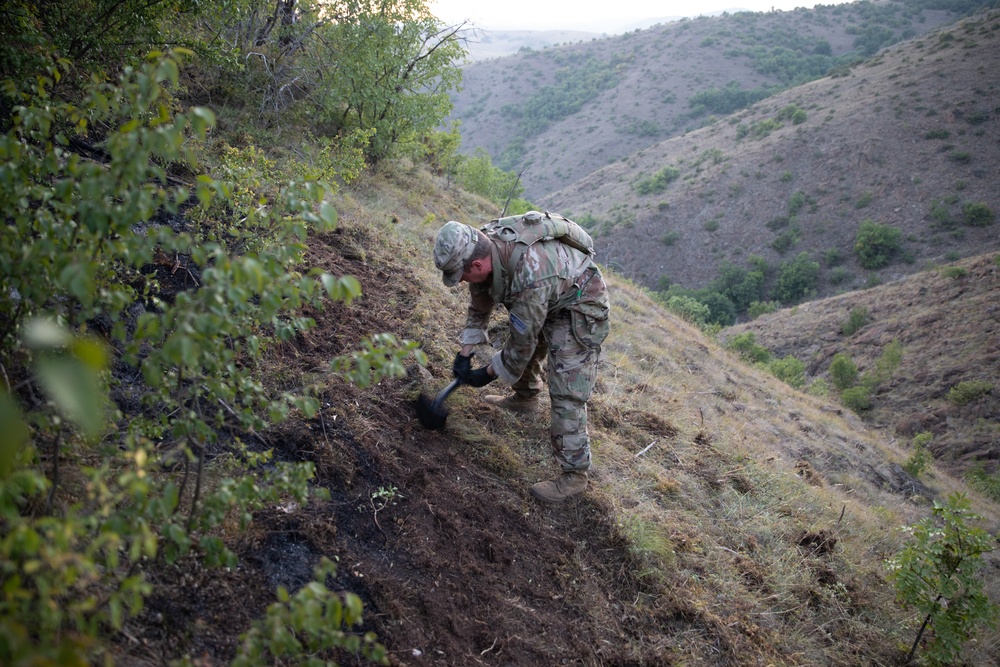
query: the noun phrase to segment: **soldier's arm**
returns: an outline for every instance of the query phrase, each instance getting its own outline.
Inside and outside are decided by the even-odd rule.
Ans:
[[[501,351],[495,354],[491,361],[492,369],[500,379],[509,384],[515,383],[521,376],[533,356],[540,333],[548,315],[549,305],[558,281],[544,281],[519,293],[509,309],[510,319],[509,335]]]
[[[487,329],[490,317],[494,307],[494,302],[490,295],[488,286],[484,284],[470,284],[470,300],[465,327],[458,338],[464,350],[471,350],[471,346],[488,342]]]

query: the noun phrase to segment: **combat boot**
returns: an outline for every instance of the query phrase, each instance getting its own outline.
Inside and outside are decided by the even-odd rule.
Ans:
[[[515,393],[508,396],[490,395],[483,396],[483,400],[491,404],[504,409],[515,412],[533,412],[538,410],[540,403],[538,395],[527,397]]]
[[[559,503],[570,497],[586,490],[587,486],[587,473],[583,471],[564,471],[556,480],[548,480],[536,483],[530,489],[531,495],[538,500],[548,503]]]

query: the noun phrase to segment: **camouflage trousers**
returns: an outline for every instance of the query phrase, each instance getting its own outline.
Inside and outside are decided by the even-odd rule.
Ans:
[[[545,322],[534,354],[522,376],[512,387],[517,395],[526,398],[536,396],[542,388],[542,365],[547,360],[547,378],[551,403],[551,441],[554,457],[564,471],[587,471],[591,464],[590,441],[587,426],[587,404],[596,383],[601,341],[583,339],[573,334],[573,319],[569,311],[562,311]]]

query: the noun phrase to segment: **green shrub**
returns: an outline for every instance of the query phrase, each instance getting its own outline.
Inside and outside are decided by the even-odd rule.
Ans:
[[[867,269],[878,269],[888,265],[901,249],[902,232],[897,228],[877,223],[871,220],[866,220],[861,223],[855,239],[854,251],[861,266]]]
[[[991,473],[987,473],[984,462],[979,461],[970,469],[966,476],[966,480],[972,488],[987,496],[996,502],[1000,502],[1000,470],[995,470]]]
[[[970,381],[963,381],[951,388],[947,396],[948,401],[957,406],[963,406],[979,400],[984,396],[992,392],[994,387],[992,383],[984,380],[972,380]]]
[[[818,283],[820,268],[818,262],[812,261],[807,253],[802,252],[793,260],[781,266],[774,292],[774,296],[783,303],[791,303],[799,301],[814,292]]]
[[[925,617],[904,663],[911,664],[925,629],[929,627],[934,630],[924,649],[924,658],[932,665],[958,664],[963,644],[971,638],[979,625],[995,623],[997,608],[983,592],[983,584],[978,575],[983,562],[982,555],[993,551],[993,539],[987,531],[969,524],[982,519],[971,511],[971,504],[965,494],[949,495],[945,502],[934,500],[932,515],[905,529],[912,538],[899,554],[886,562],[899,600],[907,608],[912,607]]]
[[[756,343],[756,335],[752,332],[746,332],[735,336],[728,341],[725,346],[728,350],[732,351],[738,354],[741,358],[750,363],[767,363],[771,361],[772,355],[766,348]]]
[[[800,231],[798,227],[794,227],[784,231],[771,242],[770,246],[780,254],[784,254],[797,244],[800,239]]]
[[[855,203],[855,208],[859,209],[868,207],[871,203],[873,199],[873,195],[869,190],[861,195]]]
[[[924,135],[924,138],[929,140],[934,139],[945,139],[949,138],[950,134],[948,130],[944,129],[936,129],[927,131]]]
[[[661,237],[661,241],[667,246],[674,246],[681,237],[680,231],[675,230],[670,230]]]
[[[963,267],[955,266],[946,266],[942,271],[942,275],[951,279],[958,279],[966,277],[968,274],[968,270]]]
[[[916,434],[912,441],[913,452],[908,459],[902,466],[908,473],[914,477],[918,477],[925,469],[930,459],[930,454],[928,450],[928,445],[933,439],[933,434],[926,432]]]
[[[841,352],[834,355],[829,368],[831,379],[834,385],[839,391],[843,391],[855,385],[857,381],[859,373],[856,365],[850,355],[845,352]]]
[[[995,219],[995,212],[984,202],[969,202],[963,205],[962,211],[965,224],[970,226],[981,227],[992,225]]]
[[[780,307],[780,303],[776,301],[752,301],[747,309],[747,316],[752,320],[765,314],[776,312]]]
[[[831,285],[838,285],[850,281],[852,277],[851,273],[847,268],[840,266],[835,268],[828,274],[827,279]]]
[[[661,169],[651,176],[641,178],[634,183],[633,188],[639,195],[644,195],[663,192],[671,182],[679,178],[680,172],[678,168],[672,166],[668,166]]]
[[[841,265],[844,260],[844,254],[842,250],[838,248],[828,248],[823,254],[825,264],[829,267],[833,267]]]
[[[800,388],[804,386],[805,382],[805,364],[801,361],[792,355],[788,355],[780,359],[773,360],[766,365],[770,373],[787,384],[795,388]]]
[[[870,390],[864,386],[859,385],[845,389],[841,393],[841,401],[847,408],[858,414],[863,413],[871,408]]]
[[[882,352],[869,369],[860,379],[860,383],[872,390],[888,382],[901,364],[903,351],[902,345],[898,339],[894,339],[883,348]]]
[[[948,158],[953,161],[959,164],[967,164],[971,162],[971,156],[968,152],[962,151],[955,151],[948,154]]]
[[[859,306],[852,309],[849,314],[848,319],[841,324],[841,333],[845,336],[851,336],[867,324],[868,320],[868,312],[867,308],[863,306]]]
[[[675,295],[668,298],[666,302],[666,307],[671,311],[688,321],[697,325],[704,325],[707,323],[710,313],[709,307],[692,298],[687,296]]]

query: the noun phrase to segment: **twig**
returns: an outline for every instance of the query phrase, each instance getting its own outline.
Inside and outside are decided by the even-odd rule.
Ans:
[[[655,440],[640,451],[634,455],[634,458],[637,458],[647,453],[658,441]]]

